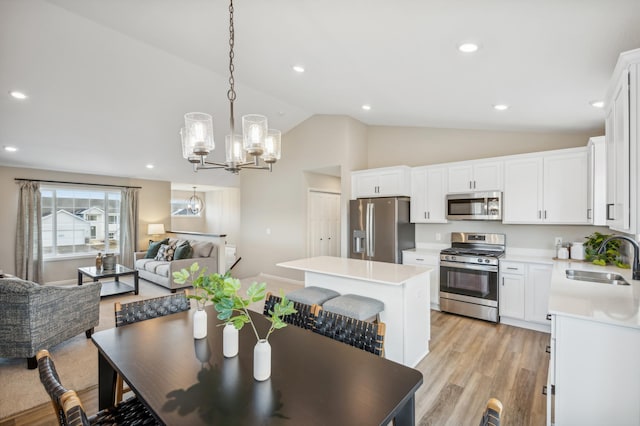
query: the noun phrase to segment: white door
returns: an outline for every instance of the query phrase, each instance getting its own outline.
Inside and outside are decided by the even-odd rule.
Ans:
[[[308,210],[307,214],[308,218],[308,257],[321,256],[340,256],[340,194],[310,190],[308,194]]]

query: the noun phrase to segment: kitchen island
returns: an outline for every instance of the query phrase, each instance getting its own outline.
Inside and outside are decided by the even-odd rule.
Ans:
[[[640,281],[632,279],[630,270],[610,266],[604,267],[581,261],[556,261],[552,272],[549,305],[551,328],[550,360],[547,389],[554,389],[556,394],[547,391],[547,424],[564,425],[600,425],[604,424],[627,425],[640,425],[640,363]],[[622,275],[630,285],[618,285],[567,279],[566,269],[597,272],[607,272]]]
[[[319,256],[280,263],[276,266],[303,271],[305,274],[304,285],[326,288],[345,294],[354,294],[374,298],[384,302],[385,308],[380,314],[380,320],[386,324],[385,351],[386,358],[414,368],[429,351],[430,327],[430,282],[432,269],[420,266],[406,265],[327,256]]]

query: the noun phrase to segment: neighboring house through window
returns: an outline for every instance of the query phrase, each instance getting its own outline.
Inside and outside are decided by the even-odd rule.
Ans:
[[[119,228],[120,218],[120,191],[107,191],[86,187],[71,188],[43,185],[41,189],[42,209],[42,223],[43,253],[45,258],[85,254],[119,252],[119,246],[120,232]]]

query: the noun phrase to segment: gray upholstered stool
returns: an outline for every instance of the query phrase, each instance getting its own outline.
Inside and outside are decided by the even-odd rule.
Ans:
[[[322,305],[322,308],[327,311],[343,315],[361,320],[368,320],[374,318],[378,320],[379,313],[384,310],[384,303],[379,300],[363,296],[351,294],[347,294],[329,300]]]
[[[309,286],[291,292],[285,295],[289,300],[309,305],[315,304],[320,305],[333,298],[340,296],[340,293],[332,290],[313,286]]]

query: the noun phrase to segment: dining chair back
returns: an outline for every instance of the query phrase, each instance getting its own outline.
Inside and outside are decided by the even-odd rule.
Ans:
[[[313,331],[323,335],[366,351],[380,356],[384,356],[384,341],[386,325],[382,322],[373,323],[371,322],[360,320],[324,310],[319,306],[315,306],[314,311],[314,318]]]
[[[190,304],[186,293],[181,292],[164,296],[143,300],[124,303],[114,302],[115,323],[116,327],[122,326],[157,317],[164,316],[188,310],[190,309]],[[119,373],[116,379],[116,390],[115,398],[116,404],[120,403],[123,398],[123,394],[130,391],[130,387],[125,387],[122,377]]]
[[[100,411],[96,415],[88,417],[76,392],[65,388],[61,382],[50,354],[47,350],[40,350],[36,356],[41,382],[49,395],[57,415],[59,426],[121,425],[139,425],[143,426],[158,425],[157,421],[140,401],[134,397],[115,407]]]
[[[305,329],[312,329],[314,320],[313,315],[313,310],[316,305],[310,305],[303,303],[294,301],[293,305],[297,312],[289,315],[284,315],[283,320],[287,323]],[[276,296],[268,292],[266,295],[263,313],[265,315],[270,315],[270,313],[273,309],[275,305],[281,303],[282,299],[280,296]]]
[[[163,296],[144,300],[134,301],[126,303],[115,302],[114,306],[116,326],[117,327],[149,319],[163,316],[185,311],[190,309],[190,304],[184,292]]]
[[[487,403],[485,410],[481,419],[480,426],[500,426],[500,424],[503,408],[502,402],[495,398],[490,398]]]

